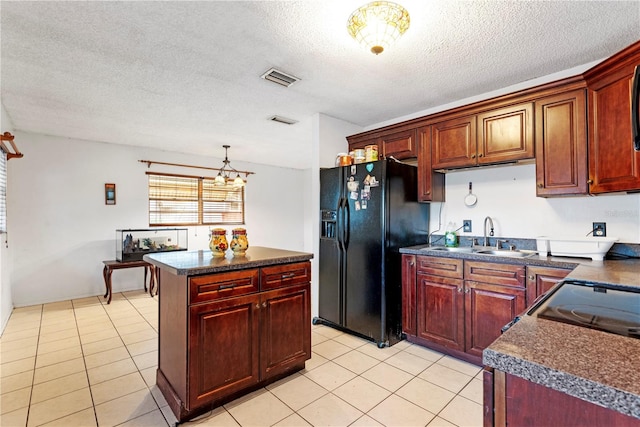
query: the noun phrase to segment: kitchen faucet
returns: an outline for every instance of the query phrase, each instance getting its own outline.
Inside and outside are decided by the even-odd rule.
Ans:
[[[487,234],[487,224],[491,225],[490,226],[489,236],[494,236],[494,225],[492,219],[488,216],[487,216],[484,221],[484,240],[483,244],[485,247],[489,246],[489,240]]]

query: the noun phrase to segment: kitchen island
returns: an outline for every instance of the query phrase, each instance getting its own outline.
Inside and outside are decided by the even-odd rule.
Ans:
[[[310,302],[311,254],[263,247],[250,247],[244,256],[214,258],[210,251],[198,251],[163,253],[143,256],[145,261],[155,266],[158,271],[159,301],[159,342],[157,384],[179,422],[182,422],[253,390],[304,368],[306,362],[311,356],[311,325]]]
[[[640,426],[640,339],[627,337],[527,315],[523,317],[483,352],[484,374],[484,394],[485,426],[524,425],[601,425]],[[568,274],[567,279],[640,288],[640,260],[607,260],[601,263],[584,263]]]

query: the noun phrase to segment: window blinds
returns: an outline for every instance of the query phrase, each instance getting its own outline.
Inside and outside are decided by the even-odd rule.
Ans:
[[[231,185],[218,186],[214,185],[214,179],[210,178],[176,175],[147,173],[149,180],[149,225],[205,225],[244,224],[244,188],[237,189]]]

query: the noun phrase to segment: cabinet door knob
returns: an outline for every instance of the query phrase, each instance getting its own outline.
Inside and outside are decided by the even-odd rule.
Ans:
[[[539,188],[543,188],[544,187],[542,183],[538,183],[537,186]]]
[[[479,153],[478,156],[479,157],[483,157],[483,153]]]
[[[593,185],[593,180],[591,179],[590,178],[587,182],[587,184],[591,185],[592,183]]]
[[[256,309],[260,309],[260,305],[258,302],[255,307]]]
[[[466,289],[465,290],[465,294],[468,294],[470,291],[470,289],[468,288]]]
[[[266,301],[262,303],[262,307],[265,308],[266,308],[267,304]]]
[[[412,260],[409,264],[412,268],[415,264]]]
[[[471,159],[475,159],[476,158],[476,154],[472,154],[471,157]]]
[[[534,275],[530,275],[529,278],[529,280],[533,281],[535,279]]]
[[[458,287],[457,289],[458,293],[462,293],[462,287]]]

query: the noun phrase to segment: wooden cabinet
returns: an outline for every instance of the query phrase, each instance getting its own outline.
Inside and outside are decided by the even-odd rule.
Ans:
[[[587,142],[586,93],[585,89],[579,89],[535,100],[535,121],[536,131],[535,135],[536,167],[536,196],[541,197],[546,197],[570,195],[583,195],[588,194],[587,175]]]
[[[403,254],[401,258],[402,266],[402,325],[402,332],[408,335],[416,335],[416,323],[417,317],[416,310],[417,306],[416,269],[416,255]]]
[[[481,357],[484,349],[500,336],[502,327],[511,321],[526,308],[525,275],[525,267],[516,265],[473,261],[465,261],[464,269],[465,287],[465,351],[470,354]]]
[[[464,319],[463,270],[463,261],[458,259],[419,256],[417,270],[417,304],[416,311],[417,321],[416,336],[421,339],[438,344],[455,350],[464,351]]]
[[[432,168],[439,169],[470,166],[476,165],[477,147],[476,115],[447,120],[431,125],[431,136]]]
[[[484,416],[483,425],[488,427],[523,426],[577,426],[586,427],[609,426],[633,426],[637,427],[640,423],[638,419],[553,389],[498,370],[488,370],[486,367],[483,373]],[[541,402],[554,402],[550,404],[543,404],[545,409],[541,410]]]
[[[557,283],[568,275],[571,270],[569,269],[534,266],[527,266],[526,271],[527,305],[528,306],[532,305],[535,300],[553,287]]]
[[[404,159],[416,158],[418,151],[418,139],[416,131],[416,127],[411,127],[400,130],[376,131],[363,133],[347,137],[349,151],[365,147],[368,145],[376,145],[378,148],[379,156],[385,158],[391,156],[399,160]]]
[[[259,294],[254,294],[246,296],[224,299],[212,303],[196,305],[190,308],[189,317],[189,344],[190,354],[188,359],[189,383],[189,395],[188,408],[195,408],[258,383],[260,379],[259,364],[259,307]]]
[[[534,154],[533,104],[528,102],[485,111],[478,114],[454,118],[431,125],[432,147],[432,165],[434,169],[442,169],[494,164],[533,158]]]
[[[640,152],[634,151],[632,140],[631,113],[632,79],[635,66],[640,65],[640,42],[637,42],[583,74],[588,88],[588,147],[590,193],[594,194],[623,191],[632,191],[640,189]]]
[[[418,145],[416,129],[411,129],[380,136],[379,151],[381,147],[382,156],[387,158],[392,156],[397,159],[402,159],[415,158],[417,155],[417,145]]]
[[[469,261],[444,257],[416,256],[405,255],[403,259],[403,330],[408,340],[448,353],[477,364],[481,362],[482,351],[500,335],[502,327],[523,311],[526,307],[526,291],[524,277],[525,267],[500,263]],[[415,265],[410,264],[415,258]]]
[[[159,303],[159,356],[157,378],[158,386],[180,422],[223,403],[254,387],[266,384],[303,368],[306,360],[311,357],[310,262],[298,262],[289,264],[267,265],[258,268],[192,276],[180,276],[161,268],[162,293]]]
[[[445,202],[445,174],[434,171],[432,166],[431,135],[429,126],[423,126],[417,130],[418,138],[418,160],[417,164],[418,170],[418,200],[422,202]]]
[[[482,165],[507,162],[534,158],[533,119],[533,104],[529,102],[488,111],[477,116],[478,126],[478,164]]]

